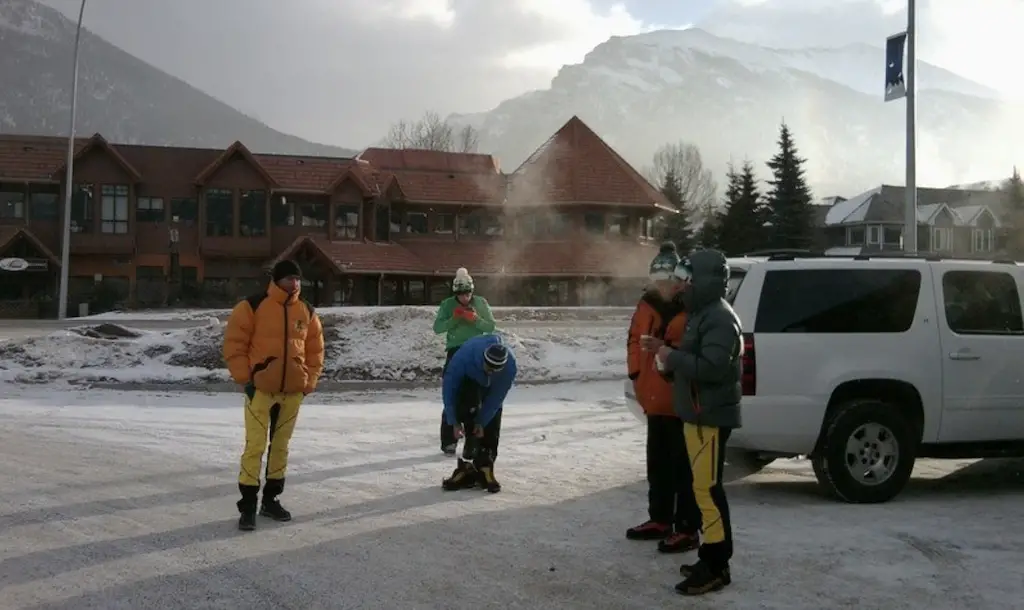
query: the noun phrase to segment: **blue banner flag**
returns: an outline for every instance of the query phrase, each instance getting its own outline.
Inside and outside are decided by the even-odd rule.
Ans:
[[[907,33],[903,32],[887,38],[886,50],[885,95],[884,101],[888,102],[905,97],[907,92],[904,70],[904,55]]]

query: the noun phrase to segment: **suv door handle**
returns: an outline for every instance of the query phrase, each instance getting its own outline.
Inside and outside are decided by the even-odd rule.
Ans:
[[[958,351],[956,352],[950,352],[948,355],[951,360],[968,361],[979,360],[981,357],[972,353],[968,351]]]

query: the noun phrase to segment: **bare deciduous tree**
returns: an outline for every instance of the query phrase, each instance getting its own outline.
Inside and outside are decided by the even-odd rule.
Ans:
[[[420,119],[413,121],[401,120],[391,126],[387,135],[381,143],[387,148],[428,150],[450,152],[476,152],[479,141],[479,135],[476,129],[467,125],[458,130],[436,112],[426,112]]]
[[[678,178],[685,212],[695,219],[701,218],[716,206],[717,188],[712,172],[704,167],[702,157],[698,147],[683,140],[675,143],[665,144],[655,152],[652,164],[646,171],[648,179],[655,185],[664,184],[665,176],[671,173]]]

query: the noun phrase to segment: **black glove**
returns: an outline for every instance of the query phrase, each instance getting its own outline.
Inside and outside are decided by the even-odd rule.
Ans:
[[[244,387],[244,392],[247,397],[250,401],[253,400],[255,393],[255,387],[252,381],[247,382]]]

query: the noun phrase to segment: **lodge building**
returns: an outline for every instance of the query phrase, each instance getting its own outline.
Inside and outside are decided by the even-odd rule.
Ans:
[[[85,302],[91,310],[172,306],[226,306],[266,286],[268,267],[285,256],[297,260],[305,271],[304,295],[317,306],[431,304],[447,296],[454,270],[465,265],[474,277],[479,292],[498,305],[597,305],[633,303],[656,249],[655,218],[672,211],[664,197],[582,121],[574,116],[516,170],[506,175],[493,155],[369,148],[352,159],[259,154],[238,141],[224,150],[127,145],[108,142],[99,134],[77,141],[73,171],[69,279],[69,316]],[[66,138],[0,135],[0,258],[21,258],[31,263],[26,270],[0,272],[0,317],[54,316],[59,282],[66,148]]]

